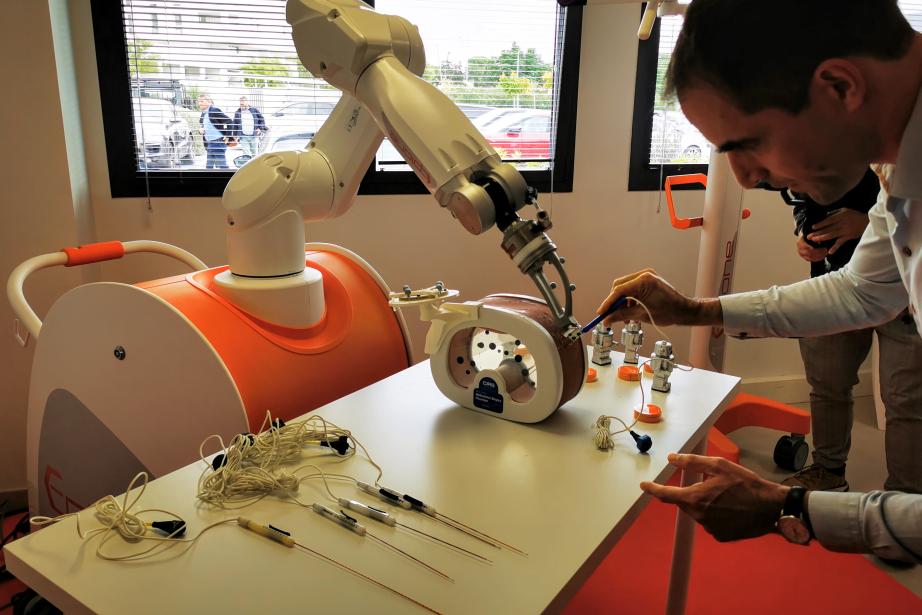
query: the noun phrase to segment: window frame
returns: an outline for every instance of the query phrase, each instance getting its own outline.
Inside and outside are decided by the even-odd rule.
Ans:
[[[91,9],[111,194],[113,198],[145,197],[220,197],[233,172],[194,170],[145,172],[137,169],[132,123],[131,89],[130,84],[122,2],[118,0],[91,0]],[[557,130],[553,170],[520,170],[528,184],[543,192],[571,192],[573,187],[575,152],[575,139],[582,16],[582,7],[570,6],[561,11],[564,36],[558,88]],[[374,161],[362,179],[359,195],[388,194],[430,194],[412,171],[376,171]]]
[[[648,40],[639,42],[636,73],[630,153],[628,191],[657,191],[663,189],[666,176],[708,172],[708,164],[676,164],[656,165],[649,163],[652,144],[653,117],[655,101],[656,77],[659,58],[661,19],[657,19]],[[699,186],[682,187],[690,189],[704,189]],[[646,5],[641,6],[641,16]]]

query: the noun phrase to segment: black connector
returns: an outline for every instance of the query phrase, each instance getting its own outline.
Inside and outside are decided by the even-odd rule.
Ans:
[[[347,436],[344,435],[335,440],[324,440],[319,443],[323,447],[328,447],[334,450],[341,455],[345,455],[348,451],[350,447],[349,445]]]
[[[219,454],[215,456],[211,464],[214,471],[218,471],[219,469],[227,464],[227,460],[225,455],[223,453],[219,453]]]
[[[151,523],[151,527],[160,531],[169,537],[174,538],[182,537],[185,533],[186,525],[184,521],[180,520],[171,520],[167,521],[155,521]]]
[[[379,488],[379,493],[383,496],[387,498],[397,504],[401,501],[400,495],[385,488]]]
[[[421,508],[425,507],[424,502],[413,497],[408,495],[403,495],[404,500],[409,503],[413,506],[417,508]]]

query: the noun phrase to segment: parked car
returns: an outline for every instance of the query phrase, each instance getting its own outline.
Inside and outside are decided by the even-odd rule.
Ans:
[[[482,131],[486,139],[494,148],[503,152],[503,157],[508,159],[527,160],[546,160],[550,158],[552,145],[551,134],[551,111],[539,110],[527,110],[519,113],[509,114],[487,125]]]
[[[292,103],[265,117],[271,139],[276,135],[286,135],[298,133],[316,133],[330,115],[338,101],[338,97],[320,100],[312,99]]]
[[[139,168],[178,168],[183,164],[192,164],[194,160],[194,146],[191,128],[181,114],[179,109],[168,101],[152,98],[132,98],[136,146]]]
[[[499,108],[494,108],[472,120],[473,124],[483,133],[488,130],[490,125],[507,117],[511,114],[520,114],[531,110],[509,107],[501,107]]]
[[[465,103],[456,103],[456,105],[465,115],[469,119],[473,121],[485,114],[491,111],[495,110],[495,108],[490,106],[477,104]]]
[[[294,131],[296,132],[283,132],[271,131],[270,136],[262,153],[285,151],[293,151],[305,149],[310,141],[314,136],[315,132]]]

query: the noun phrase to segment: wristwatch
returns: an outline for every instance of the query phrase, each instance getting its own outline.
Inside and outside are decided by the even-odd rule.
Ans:
[[[776,524],[777,529],[786,540],[794,544],[807,545],[814,536],[805,505],[807,490],[800,486],[793,486],[789,490],[784,503],[781,516]]]

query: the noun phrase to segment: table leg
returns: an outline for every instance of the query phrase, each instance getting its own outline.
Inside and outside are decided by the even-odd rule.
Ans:
[[[666,607],[666,615],[682,615],[685,611],[691,564],[691,559],[694,541],[695,522],[690,516],[677,509],[676,525],[672,560]],[[701,481],[701,474],[683,470],[680,484],[684,487]],[[691,452],[702,456],[706,453],[707,439],[706,434]]]

